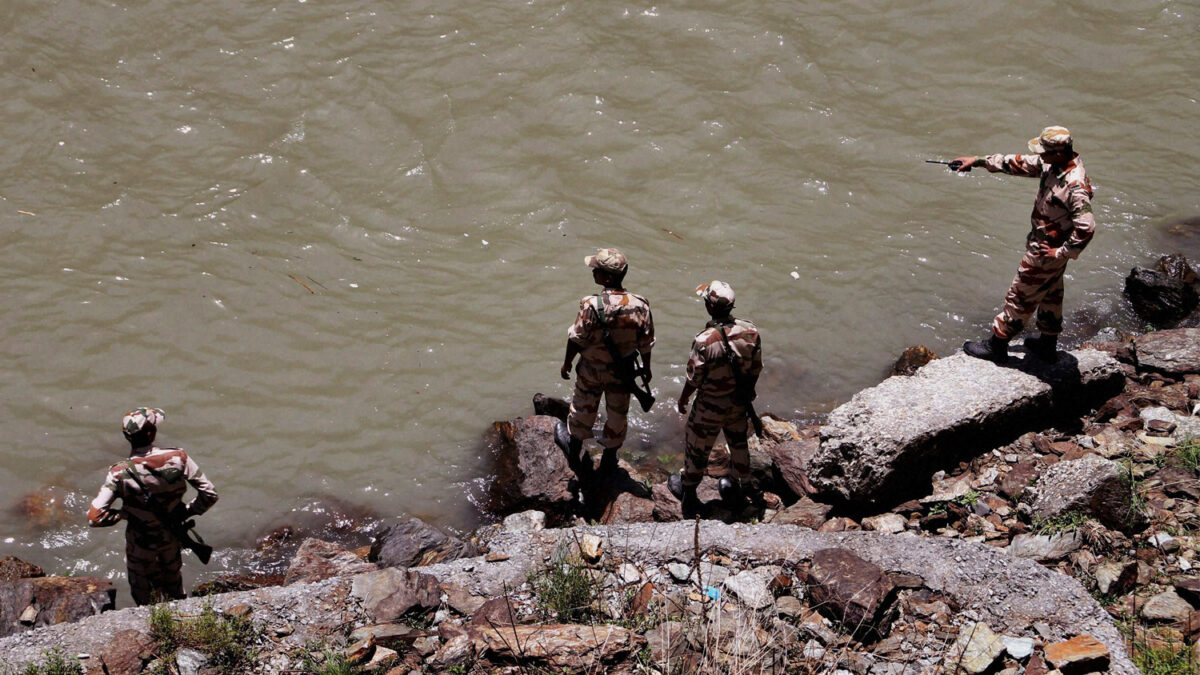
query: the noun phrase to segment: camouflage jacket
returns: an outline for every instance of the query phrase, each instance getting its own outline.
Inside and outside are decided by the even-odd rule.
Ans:
[[[1067,258],[1076,259],[1093,237],[1095,224],[1091,203],[1093,190],[1083,165],[1077,155],[1062,171],[1056,172],[1036,154],[1016,155],[993,154],[984,158],[984,165],[989,172],[1001,172],[1013,175],[1040,178],[1040,186],[1031,216],[1032,229],[1027,239],[1028,250],[1038,250],[1038,244],[1044,242],[1053,247],[1066,246]]]
[[[687,381],[702,394],[712,396],[725,396],[733,393],[736,387],[733,371],[725,355],[725,342],[717,326],[723,328],[730,345],[737,355],[742,376],[752,382],[756,381],[762,369],[761,341],[758,330],[751,322],[733,318],[727,323],[720,324],[711,320],[704,330],[695,336],[686,370]]]
[[[189,483],[197,490],[197,496],[187,505],[188,515],[201,515],[219,499],[215,488],[183,449],[149,447],[135,450],[129,460],[111,466],[97,497],[92,502],[88,520],[95,522],[111,511],[112,504],[119,497],[122,501],[122,508],[132,528],[147,529],[163,529],[164,525],[155,514],[155,510],[169,514],[180,505]]]
[[[644,355],[649,354],[655,344],[654,325],[650,305],[644,297],[621,290],[604,289],[600,294],[588,296],[581,299],[578,315],[568,330],[568,339],[580,347],[581,360],[580,367],[588,366],[606,368],[614,362],[605,343],[598,308],[598,303],[603,303],[604,321],[622,357],[628,357],[636,351]]]

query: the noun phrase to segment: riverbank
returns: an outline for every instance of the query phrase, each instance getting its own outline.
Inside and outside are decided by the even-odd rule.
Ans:
[[[775,419],[753,453],[755,485],[767,492],[767,509],[751,514],[725,511],[712,484],[726,467],[715,461],[701,491],[708,520],[678,523],[678,501],[627,464],[599,484],[580,486],[548,435],[555,419],[548,414],[496,425],[492,447],[502,465],[491,504],[505,520],[459,539],[413,520],[397,520],[369,551],[352,552],[307,540],[284,577],[293,583],[171,603],[179,616],[198,615],[207,606],[256,625],[254,672],[289,672],[323,648],[346,649],[321,658],[375,660],[378,672],[560,668],[579,671],[658,669],[681,663],[707,670],[835,666],[854,672],[936,673],[941,669],[1038,673],[1039,664],[1082,658],[1060,670],[1134,672],[1130,649],[1190,649],[1200,617],[1200,578],[1192,574],[1200,539],[1200,482],[1197,478],[1200,389],[1200,336],[1193,328],[1093,344],[1063,355],[1058,366],[1078,373],[1068,388],[1018,353],[1012,369],[954,356],[863,392],[820,427],[799,428]],[[147,645],[149,609],[125,610],[5,638],[0,645],[19,664],[53,645],[92,664],[117,660],[115,644],[134,645],[139,669],[156,659]],[[942,468],[894,495],[884,506],[854,505],[852,483],[822,474],[823,456],[857,435],[870,440],[883,457],[905,458],[912,448],[941,453]],[[1057,411],[1056,426],[1026,430],[1014,413],[1033,405]],[[891,411],[885,421],[903,419],[909,433],[849,434],[850,424],[866,430],[881,421],[871,410]],[[1106,397],[1081,413],[1053,402],[1079,396],[1084,382]],[[1007,442],[988,444],[964,430],[986,428],[1008,419]],[[901,404],[905,396],[927,401],[929,391],[942,392],[934,408]],[[977,388],[1005,392],[988,405],[973,397]],[[943,415],[956,400],[971,410],[947,422]],[[883,484],[890,480],[878,462],[870,472]]]

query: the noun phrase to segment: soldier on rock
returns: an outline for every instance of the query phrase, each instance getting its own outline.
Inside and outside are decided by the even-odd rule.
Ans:
[[[1095,222],[1091,204],[1093,190],[1081,160],[1074,151],[1071,133],[1064,126],[1045,127],[1040,136],[1027,142],[1032,154],[973,156],[960,157],[949,163],[951,169],[961,172],[970,171],[972,167],[984,167],[990,172],[1001,172],[1013,175],[1039,178],[1040,184],[1031,217],[1032,227],[1026,241],[1026,251],[1007,295],[1003,310],[992,322],[992,334],[987,342],[965,342],[964,351],[969,355],[999,363],[1007,362],[1009,341],[1025,328],[1028,320],[1035,315],[1039,336],[1025,340],[1026,352],[1048,363],[1056,362],[1058,337],[1062,330],[1064,287],[1063,278],[1068,261],[1077,258],[1093,237]]]
[[[565,452],[572,467],[586,471],[592,469],[590,459],[580,457],[583,441],[593,437],[593,425],[598,415],[600,400],[604,396],[607,415],[599,444],[603,449],[601,471],[610,471],[616,469],[618,448],[623,444],[627,431],[627,416],[631,394],[627,378],[623,378],[619,368],[640,356],[643,377],[649,381],[651,352],[655,342],[653,318],[648,300],[624,289],[623,284],[628,268],[626,257],[616,248],[606,248],[584,258],[585,264],[591,268],[594,282],[604,289],[599,293],[582,298],[576,319],[569,329],[565,355],[560,374],[563,379],[569,379],[575,356],[580,357],[576,371],[576,380],[567,423],[559,423],[555,435],[556,441]],[[614,358],[613,351],[619,354],[620,362]]]
[[[126,550],[128,577],[132,596],[138,605],[152,604],[167,599],[186,598],[182,585],[180,527],[186,533],[188,519],[206,512],[219,499],[215,488],[184,450],[177,448],[160,448],[153,445],[158,427],[164,417],[163,411],[156,408],[140,407],[126,414],[122,421],[123,432],[131,447],[130,459],[110,467],[98,495],[92,502],[87,515],[90,527],[108,527],[126,519]],[[186,506],[181,502],[189,483],[198,493]],[[122,501],[119,509],[111,508],[118,497]]]
[[[745,506],[745,485],[749,476],[748,422],[756,384],[762,369],[761,341],[757,328],[750,322],[732,317],[735,299],[734,291],[727,283],[715,280],[697,289],[711,318],[694,340],[686,371],[686,380],[678,401],[678,412],[688,415],[685,434],[685,465],[681,472],[668,478],[668,489],[682,502],[684,517],[694,516],[700,505],[695,491],[704,475],[710,452],[719,433],[723,431],[730,454],[730,475],[718,481],[722,499],[736,511]],[[688,403],[694,392],[697,398],[689,413]]]

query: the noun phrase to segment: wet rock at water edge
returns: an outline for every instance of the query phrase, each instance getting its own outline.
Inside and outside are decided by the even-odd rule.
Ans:
[[[552,520],[565,515],[576,501],[577,477],[568,465],[565,454],[554,441],[554,430],[558,419],[548,416],[533,416],[527,418],[495,423],[488,434],[487,443],[494,461],[495,478],[490,490],[487,507],[494,513],[501,515],[532,509],[545,511]]]
[[[311,582],[335,576],[351,575],[378,569],[376,565],[366,561],[357,555],[335,544],[311,538],[302,543],[284,577],[284,584]]]
[[[478,547],[442,531],[417,518],[407,518],[384,528],[376,537],[369,551],[368,560],[384,567],[406,567],[423,566],[478,555]]]
[[[115,605],[116,588],[109,580],[92,577],[71,577],[51,576],[45,577],[27,578],[0,582],[0,637],[5,636],[43,626],[75,621],[113,609]]]
[[[1134,311],[1139,317],[1159,327],[1172,327],[1194,311],[1200,303],[1200,278],[1180,253],[1161,257],[1153,269],[1138,267],[1133,268],[1125,280],[1124,293],[1130,301]]]
[[[889,376],[910,376],[927,364],[939,357],[923,345],[916,345],[906,349],[892,366]]]

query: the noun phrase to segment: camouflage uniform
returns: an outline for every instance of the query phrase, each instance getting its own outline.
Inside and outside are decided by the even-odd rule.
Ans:
[[[92,525],[114,524],[121,516],[128,521],[126,532],[126,550],[128,577],[133,598],[138,605],[151,604],[164,598],[175,599],[186,597],[183,588],[181,572],[181,544],[156,515],[155,511],[170,514],[180,507],[187,485],[191,484],[199,494],[184,508],[187,518],[207,511],[219,499],[214,486],[203,474],[196,463],[183,449],[146,446],[133,449],[129,460],[111,466],[97,497],[92,502],[88,517]],[[122,500],[120,515],[111,508],[117,498]]]
[[[600,294],[582,297],[578,314],[568,333],[568,339],[580,348],[580,359],[576,368],[576,381],[568,419],[569,433],[574,438],[584,440],[594,437],[592,428],[598,414],[600,399],[604,395],[607,414],[602,438],[597,441],[606,449],[615,449],[623,444],[627,431],[627,416],[631,394],[626,385],[621,382],[615,370],[613,359],[604,340],[598,312],[598,303],[602,303],[605,323],[621,357],[629,357],[636,351],[645,356],[649,355],[655,343],[653,318],[648,301],[643,297],[626,291],[605,288]]]
[[[1036,311],[1038,329],[1043,335],[1056,336],[1062,331],[1063,277],[1068,261],[1077,257],[1092,239],[1095,223],[1091,205],[1093,190],[1083,165],[1077,155],[1061,170],[1055,171],[1038,155],[1012,155],[994,154],[980,159],[989,172],[1001,172],[1013,175],[1040,178],[1040,185],[1031,216],[1032,227],[1027,239],[1027,248],[1006,298],[1005,307],[992,323],[992,331],[998,338],[1009,339],[1020,333]],[[1049,257],[1041,254],[1041,243],[1062,250],[1062,257]]]
[[[740,482],[747,478],[750,470],[748,444],[748,422],[745,402],[737,393],[733,371],[726,357],[725,341],[720,333],[723,328],[730,345],[738,356],[743,377],[752,382],[756,380],[762,369],[760,336],[756,327],[750,322],[730,317],[720,321],[710,321],[695,338],[687,366],[687,382],[696,389],[697,393],[686,424],[685,439],[686,454],[682,482],[685,487],[695,486],[701,481],[708,463],[709,454],[718,434],[723,430],[731,457],[731,478]]]

